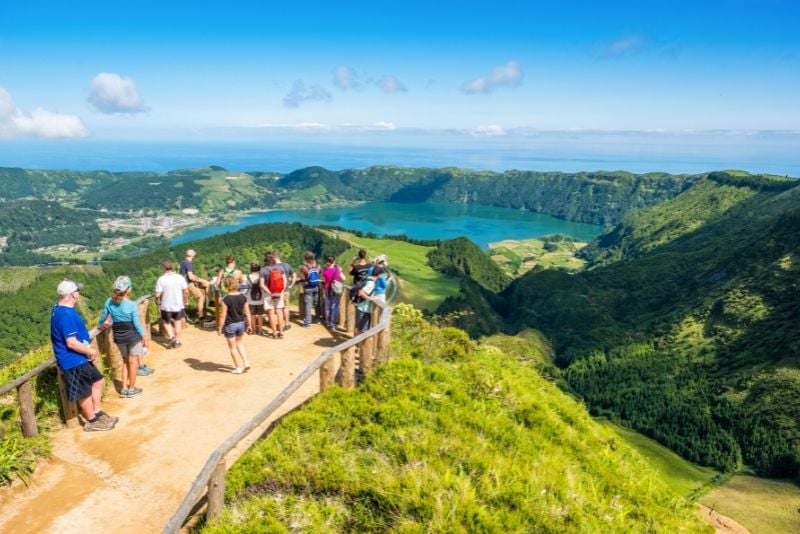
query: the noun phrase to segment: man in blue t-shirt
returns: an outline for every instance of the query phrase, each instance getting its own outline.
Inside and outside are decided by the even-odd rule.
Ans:
[[[83,285],[71,280],[64,280],[56,287],[59,298],[51,313],[51,343],[58,366],[63,373],[68,399],[77,402],[85,419],[84,430],[88,432],[95,431],[105,431],[113,429],[119,418],[110,416],[101,410],[101,398],[104,382],[103,377],[94,364],[99,352],[89,345],[90,337],[82,318],[75,309]]]
[[[185,258],[180,263],[179,270],[179,274],[185,278],[188,286],[189,293],[197,299],[197,310],[198,320],[202,325],[205,320],[205,304],[207,300],[207,293],[210,285],[209,281],[199,277],[194,273],[193,260],[197,254],[193,249],[188,249],[185,254]]]

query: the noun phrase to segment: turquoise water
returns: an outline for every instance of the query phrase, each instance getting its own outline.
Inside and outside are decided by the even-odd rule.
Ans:
[[[357,206],[314,210],[280,210],[252,214],[242,217],[233,224],[207,227],[193,230],[179,236],[172,241],[172,245],[179,244],[237,230],[250,225],[275,222],[298,222],[312,226],[323,225],[333,225],[355,230],[383,235],[403,234],[416,239],[447,239],[463,236],[467,237],[483,248],[488,248],[489,243],[507,239],[529,238],[552,234],[562,234],[584,241],[592,241],[601,231],[602,227],[590,224],[565,221],[546,215],[520,210],[468,204],[428,203],[417,204],[374,202]]]

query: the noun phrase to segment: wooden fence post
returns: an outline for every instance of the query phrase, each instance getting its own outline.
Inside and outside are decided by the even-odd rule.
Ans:
[[[346,320],[346,314],[347,306],[350,301],[348,295],[349,294],[347,289],[343,289],[342,293],[339,297],[340,300],[339,305],[339,312],[338,323],[336,326],[343,330],[346,330],[347,323]]]
[[[335,366],[334,356],[332,354],[320,368],[320,392],[322,393],[332,386],[334,382]]]
[[[346,331],[352,336],[355,332],[355,327],[356,313],[355,306],[348,298],[345,305],[346,323]]]
[[[224,457],[219,462],[213,472],[209,481],[208,488],[208,496],[207,519],[211,520],[220,514],[224,507],[226,465]]]
[[[387,328],[379,332],[377,336],[377,339],[375,360],[377,364],[385,364],[388,360],[388,325]]]
[[[18,399],[20,410],[22,433],[24,437],[34,437],[38,435],[38,430],[32,391],[32,385],[30,379],[17,387]]]
[[[68,399],[66,387],[62,372],[60,368],[57,368],[57,379],[61,401],[62,416],[65,424],[68,428],[72,428],[78,425],[78,413],[76,403]]]
[[[343,351],[341,354],[341,365],[337,377],[337,384],[344,388],[353,388],[355,384],[355,347],[351,346]]]
[[[362,341],[359,346],[360,364],[360,368],[365,374],[373,368],[374,364],[374,355],[373,351],[374,345],[374,336],[370,336]]]

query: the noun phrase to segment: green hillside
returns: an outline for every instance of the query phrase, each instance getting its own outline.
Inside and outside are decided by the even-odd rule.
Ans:
[[[609,415],[660,441],[690,460],[730,471],[743,461],[762,475],[800,477],[800,330],[796,327],[800,312],[800,189],[793,180],[717,174],[702,180],[671,202],[635,213],[595,244],[598,261],[627,259],[575,274],[553,271],[529,273],[511,285],[495,305],[511,329],[538,328],[552,340],[558,363],[571,387],[585,399],[593,413]]]
[[[691,504],[673,495],[642,458],[613,433],[592,421],[580,403],[569,398],[527,366],[489,346],[477,347],[460,330],[431,327],[415,310],[399,305],[394,314],[392,360],[369,375],[362,386],[354,390],[332,389],[282,421],[272,433],[242,456],[228,473],[227,510],[203,532],[600,532],[707,532]]]

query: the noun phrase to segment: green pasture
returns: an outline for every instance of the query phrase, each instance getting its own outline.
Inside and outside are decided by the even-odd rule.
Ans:
[[[552,268],[560,268],[573,271],[583,269],[585,261],[575,256],[576,252],[586,244],[569,241],[562,241],[551,244],[554,250],[546,250],[546,240],[538,239],[506,240],[489,244],[489,253],[492,259],[512,277],[519,277],[535,267]]]
[[[732,518],[750,530],[751,534],[787,534],[800,532],[800,486],[788,480],[776,480],[744,475],[737,475],[701,498],[700,502],[722,514]]]
[[[678,495],[688,498],[693,498],[718,476],[719,472],[711,468],[698,466],[684,459],[668,448],[649,438],[634,431],[621,427],[606,419],[598,419],[599,422],[608,428],[613,429],[626,443],[642,455],[661,476],[669,488]]]
[[[339,258],[339,263],[346,271],[352,259],[360,248],[367,250],[371,259],[382,253],[387,256],[390,268],[400,281],[396,302],[411,304],[419,309],[434,311],[446,297],[458,295],[460,284],[458,279],[446,276],[432,269],[427,263],[427,253],[433,248],[388,239],[373,239],[360,237],[344,232],[337,232],[340,238],[350,242],[354,247]]]
[[[4,267],[0,269],[0,292],[15,292],[23,288],[33,282],[36,278],[39,272],[39,268],[35,267]]]

